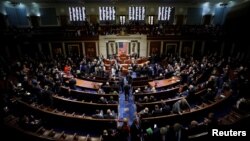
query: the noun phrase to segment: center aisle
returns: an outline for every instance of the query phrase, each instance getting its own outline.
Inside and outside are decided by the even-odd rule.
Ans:
[[[118,115],[118,119],[121,120],[125,118],[127,118],[129,122],[129,125],[131,125],[133,121],[136,117],[135,114],[136,110],[136,106],[132,95],[132,90],[130,90],[129,100],[127,101],[125,101],[125,96],[124,92],[120,91],[119,94],[119,98]],[[120,122],[119,121],[118,126],[121,126],[122,124],[122,122]]]

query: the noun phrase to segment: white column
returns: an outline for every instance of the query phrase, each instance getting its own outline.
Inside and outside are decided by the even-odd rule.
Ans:
[[[161,46],[160,51],[161,49],[160,53],[163,54],[163,41],[161,41]]]
[[[100,53],[99,50],[98,42],[94,42],[96,43],[96,56],[99,56]]]
[[[82,42],[82,46],[83,56],[86,57],[85,50],[85,46],[84,42]]]
[[[195,46],[196,42],[194,41],[196,40],[193,40],[192,45],[192,54],[191,54],[193,57]]]
[[[150,54],[149,55],[150,51],[150,42],[149,40],[147,46],[147,51],[146,56],[147,58]]]

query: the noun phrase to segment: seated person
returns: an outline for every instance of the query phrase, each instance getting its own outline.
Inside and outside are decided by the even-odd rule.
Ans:
[[[104,92],[107,94],[109,94],[111,90],[111,88],[109,82],[106,82],[106,83],[103,87]]]
[[[181,115],[184,110],[189,109],[189,111],[191,111],[191,107],[185,98],[183,98],[179,100],[173,104],[172,108],[172,112],[176,114],[180,114]]]
[[[72,78],[69,80],[68,86],[69,84],[70,89],[76,90],[77,89],[76,84],[76,79]]]
[[[207,116],[204,120],[204,125],[207,125],[209,129],[210,128],[216,128],[218,125],[218,120],[215,118],[214,113],[210,113],[209,112],[208,117]]]
[[[191,135],[195,135],[206,131],[206,130],[205,126],[199,123],[195,120],[191,121],[191,122],[188,128],[188,134]]]
[[[115,119],[115,116],[113,112],[109,109],[107,109],[107,113],[105,115],[104,113],[104,118],[107,119]]]
[[[151,92],[155,93],[156,92],[157,92],[155,87],[154,85],[151,89]]]
[[[237,100],[236,104],[236,108],[243,111],[249,111],[250,105],[250,100],[245,98],[239,98],[241,99]]]
[[[98,102],[98,103],[107,104],[108,102],[106,101],[108,100],[103,97],[100,97],[99,101]]]
[[[141,89],[139,88],[137,88],[134,93],[135,94],[141,93]]]
[[[148,117],[149,115],[149,110],[146,106],[143,110],[138,113],[140,117]]]
[[[99,94],[105,94],[105,93],[102,88],[99,88],[97,92]]]
[[[70,67],[67,63],[67,66],[66,64],[64,68],[64,72],[66,75],[70,75],[71,69],[71,65]]]
[[[118,92],[117,91],[113,91],[112,94],[118,95]]]
[[[112,86],[112,89],[115,91],[119,91],[120,86],[119,86],[118,82],[114,82]]]
[[[100,118],[98,119],[103,118],[103,114],[102,111],[101,111],[97,109],[98,110],[96,110],[94,115],[91,116],[94,118]]]
[[[24,88],[22,87],[22,83],[18,83],[17,86],[13,85],[14,92],[18,94],[19,95],[22,93],[24,93]]]
[[[202,101],[207,103],[207,102],[211,101],[215,101],[214,100],[216,96],[216,94],[213,90],[212,92],[212,89],[209,88],[208,87],[207,92],[203,97],[202,95]]]
[[[150,87],[149,89],[146,85],[143,91],[143,93],[146,93],[151,92]]]
[[[141,102],[144,103],[148,103],[149,101],[149,100],[148,96],[144,96],[144,97]]]
[[[163,114],[170,114],[171,109],[172,108],[163,101],[161,103],[161,109]]]
[[[156,104],[155,107],[155,108],[152,112],[153,117],[154,116],[157,116],[162,114],[162,110],[158,107],[160,106]]]
[[[109,99],[108,104],[117,104],[117,100],[116,102],[113,98],[113,96],[110,96],[110,101]]]
[[[149,99],[149,102],[155,102],[156,100],[156,99],[152,94]]]

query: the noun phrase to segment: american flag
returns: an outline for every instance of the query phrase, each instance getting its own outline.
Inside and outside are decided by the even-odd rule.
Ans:
[[[117,53],[122,54],[128,54],[128,44],[130,43],[126,42],[120,42],[118,43],[119,47],[119,52]]]

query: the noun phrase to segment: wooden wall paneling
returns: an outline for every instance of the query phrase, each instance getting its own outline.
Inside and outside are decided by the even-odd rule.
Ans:
[[[160,50],[161,52],[161,47],[160,49],[161,45],[161,41],[151,41],[150,44],[150,56],[154,55],[152,54],[160,55],[161,54]]]
[[[71,42],[69,43],[65,43],[65,48],[67,57],[68,56],[83,56],[82,47],[82,43],[80,42]]]
[[[178,15],[174,16],[176,17],[176,25],[183,25],[184,24],[184,20],[185,16],[183,15]]]
[[[85,53],[87,58],[91,58],[92,59],[96,57],[96,43],[94,42],[85,42]]]
[[[213,54],[217,53],[217,55],[219,55],[220,49],[220,43],[216,40],[207,40],[205,45],[205,49],[204,53],[207,54]]]
[[[180,42],[178,41],[165,41],[163,44],[163,53],[161,54],[166,55],[170,55],[170,54],[174,55],[179,52],[179,48]]]
[[[98,15],[90,15],[89,18],[89,22],[93,24],[96,24],[97,23]]]
[[[201,57],[201,51],[202,45],[202,41],[196,41],[194,51],[194,55],[192,56],[197,57]]]
[[[45,56],[49,57],[47,56],[50,56],[50,51],[49,44],[47,43],[41,43],[42,52]]]
[[[192,46],[193,42],[191,41],[183,41],[182,46],[182,51],[181,55],[184,56],[191,56],[192,54]]]
[[[68,20],[68,16],[66,15],[60,15],[60,25],[63,26],[67,26],[69,24]]]
[[[38,44],[33,42],[22,42],[24,43],[20,43],[19,45],[21,52],[22,55],[27,55],[33,57],[38,56],[39,51]]]
[[[51,44],[53,56],[55,57],[58,56],[63,56],[64,55],[63,52],[62,43],[60,42],[52,42]]]

